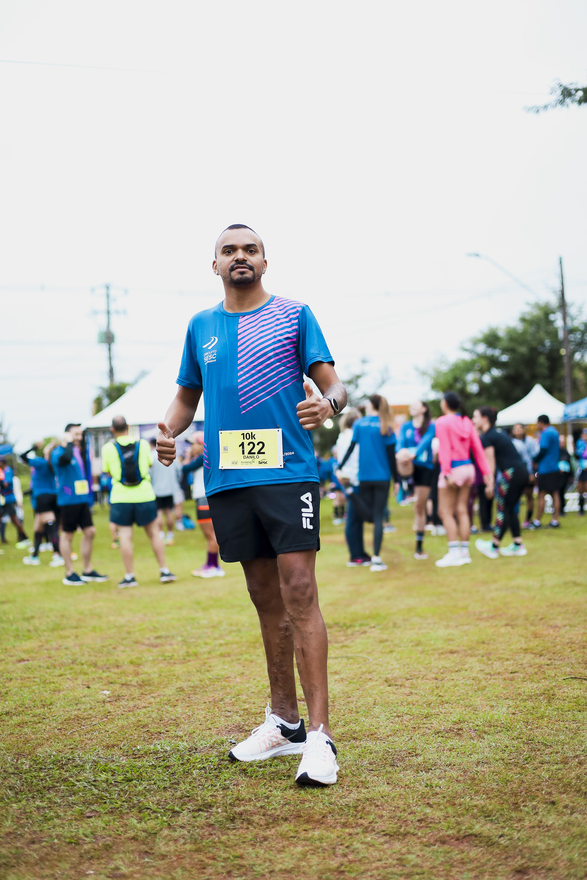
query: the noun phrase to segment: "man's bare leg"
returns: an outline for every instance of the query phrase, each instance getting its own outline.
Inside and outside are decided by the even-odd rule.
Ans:
[[[81,542],[81,551],[83,567],[82,568],[82,572],[89,572],[91,569],[91,559],[94,537],[96,533],[96,530],[94,526],[90,526],[83,530]]]
[[[59,547],[60,547],[60,552],[65,564],[65,573],[67,577],[73,573],[71,553],[72,555],[72,544],[74,533],[65,532],[61,531]]]
[[[535,520],[540,522],[542,518],[544,512],[545,502],[545,491],[540,491],[539,489],[537,504],[537,508]]]
[[[317,730],[322,723],[324,733],[330,737],[328,709],[328,692],[327,669],[328,643],[326,627],[319,607],[317,585],[315,575],[315,549],[279,555],[277,560],[283,601],[293,632],[294,651],[302,688],[305,696],[309,716],[308,731]]]
[[[125,574],[130,574],[134,572],[133,566],[134,562],[132,535],[132,526],[118,526],[119,534],[120,548],[123,564],[125,567]]]
[[[166,568],[165,553],[165,546],[163,538],[161,536],[157,518],[144,527],[146,533],[149,539],[160,569]]]
[[[299,719],[293,659],[294,655],[294,643],[292,626],[284,604],[280,587],[279,574],[276,560],[262,558],[241,563],[244,571],[249,593],[258,614],[265,651],[271,694],[271,711],[288,723],[296,725]]]

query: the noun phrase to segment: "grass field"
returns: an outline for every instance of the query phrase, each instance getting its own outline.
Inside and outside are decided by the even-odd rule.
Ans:
[[[198,581],[189,572],[203,561],[203,542],[194,532],[180,534],[167,556],[178,582],[162,586],[142,532],[136,538],[138,589],[116,589],[122,570],[118,553],[110,550],[105,511],[97,514],[96,568],[111,575],[110,583],[73,588],[61,585],[62,570],[47,567],[25,568],[13,545],[0,558],[0,607],[2,686],[0,763],[0,877],[4,880],[36,878],[311,878],[557,878],[587,878],[586,724],[587,673],[585,635],[587,521],[569,515],[560,531],[527,535],[528,557],[490,561],[473,550],[473,565],[457,569],[436,570],[433,561],[445,552],[445,538],[428,538],[429,561],[414,561],[410,510],[393,508],[398,534],[386,536],[383,555],[390,568],[384,574],[347,568],[342,528],[332,526],[328,501],[323,507],[323,549],[317,560],[321,603],[329,631],[332,722],[339,750],[339,784],[327,790],[298,790],[293,781],[297,757],[255,765],[233,765],[226,760],[229,747],[263,720],[268,694],[258,626],[238,565],[229,565],[225,579]]]

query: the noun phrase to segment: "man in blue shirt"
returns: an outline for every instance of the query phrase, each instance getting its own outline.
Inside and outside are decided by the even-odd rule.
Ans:
[[[86,582],[102,582],[108,580],[108,576],[99,574],[91,565],[93,542],[96,533],[90,508],[93,503],[93,495],[91,491],[91,465],[80,423],[68,423],[61,445],[52,451],[50,459],[57,481],[58,494],[57,501],[60,510],[61,524],[60,550],[65,564],[66,574],[62,581],[63,584],[79,586]],[[83,565],[81,577],[72,569],[72,540],[78,528],[82,531],[81,552]]]
[[[307,305],[267,294],[261,282],[267,266],[263,242],[251,228],[238,224],[223,230],[216,244],[213,270],[223,281],[225,301],[193,317],[189,323],[178,381],[179,389],[160,427],[157,445],[159,460],[168,464],[175,459],[175,438],[191,425],[202,391],[206,405],[204,467],[206,492],[222,560],[242,563],[249,591],[260,619],[271,689],[271,703],[264,723],[230,751],[231,760],[256,761],[287,754],[304,753],[295,779],[300,785],[327,785],[336,782],[338,767],[328,721],[327,634],[319,607],[315,574],[315,558],[319,545],[319,487],[317,467],[310,432],[344,408],[347,395],[335,372],[333,361],[317,321]],[[298,711],[294,673],[294,653],[309,713],[308,736]],[[313,380],[324,396],[315,394],[303,374]]]
[[[557,429],[551,425],[548,415],[540,415],[537,420],[537,425],[541,432],[539,450],[535,458],[537,469],[538,494],[537,515],[529,528],[534,529],[541,528],[541,519],[544,511],[546,494],[552,495],[553,503],[553,515],[548,527],[553,528],[560,527],[559,519],[560,511],[560,496],[558,491],[560,483],[560,474],[558,465],[559,459],[559,434]]]

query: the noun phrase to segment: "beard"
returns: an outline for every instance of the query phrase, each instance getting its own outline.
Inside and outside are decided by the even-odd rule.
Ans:
[[[229,281],[232,286],[245,286],[253,284],[259,279],[260,275],[257,274],[253,266],[249,264],[242,264],[239,266],[231,267],[228,272],[228,277]],[[250,271],[248,275],[242,275],[236,274],[236,270],[240,269],[245,268]]]

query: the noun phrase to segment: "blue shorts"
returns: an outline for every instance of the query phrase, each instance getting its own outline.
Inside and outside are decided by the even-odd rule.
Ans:
[[[119,526],[131,526],[135,524],[138,526],[143,527],[154,521],[157,517],[157,505],[155,500],[146,502],[114,503],[110,504],[110,521]]]

